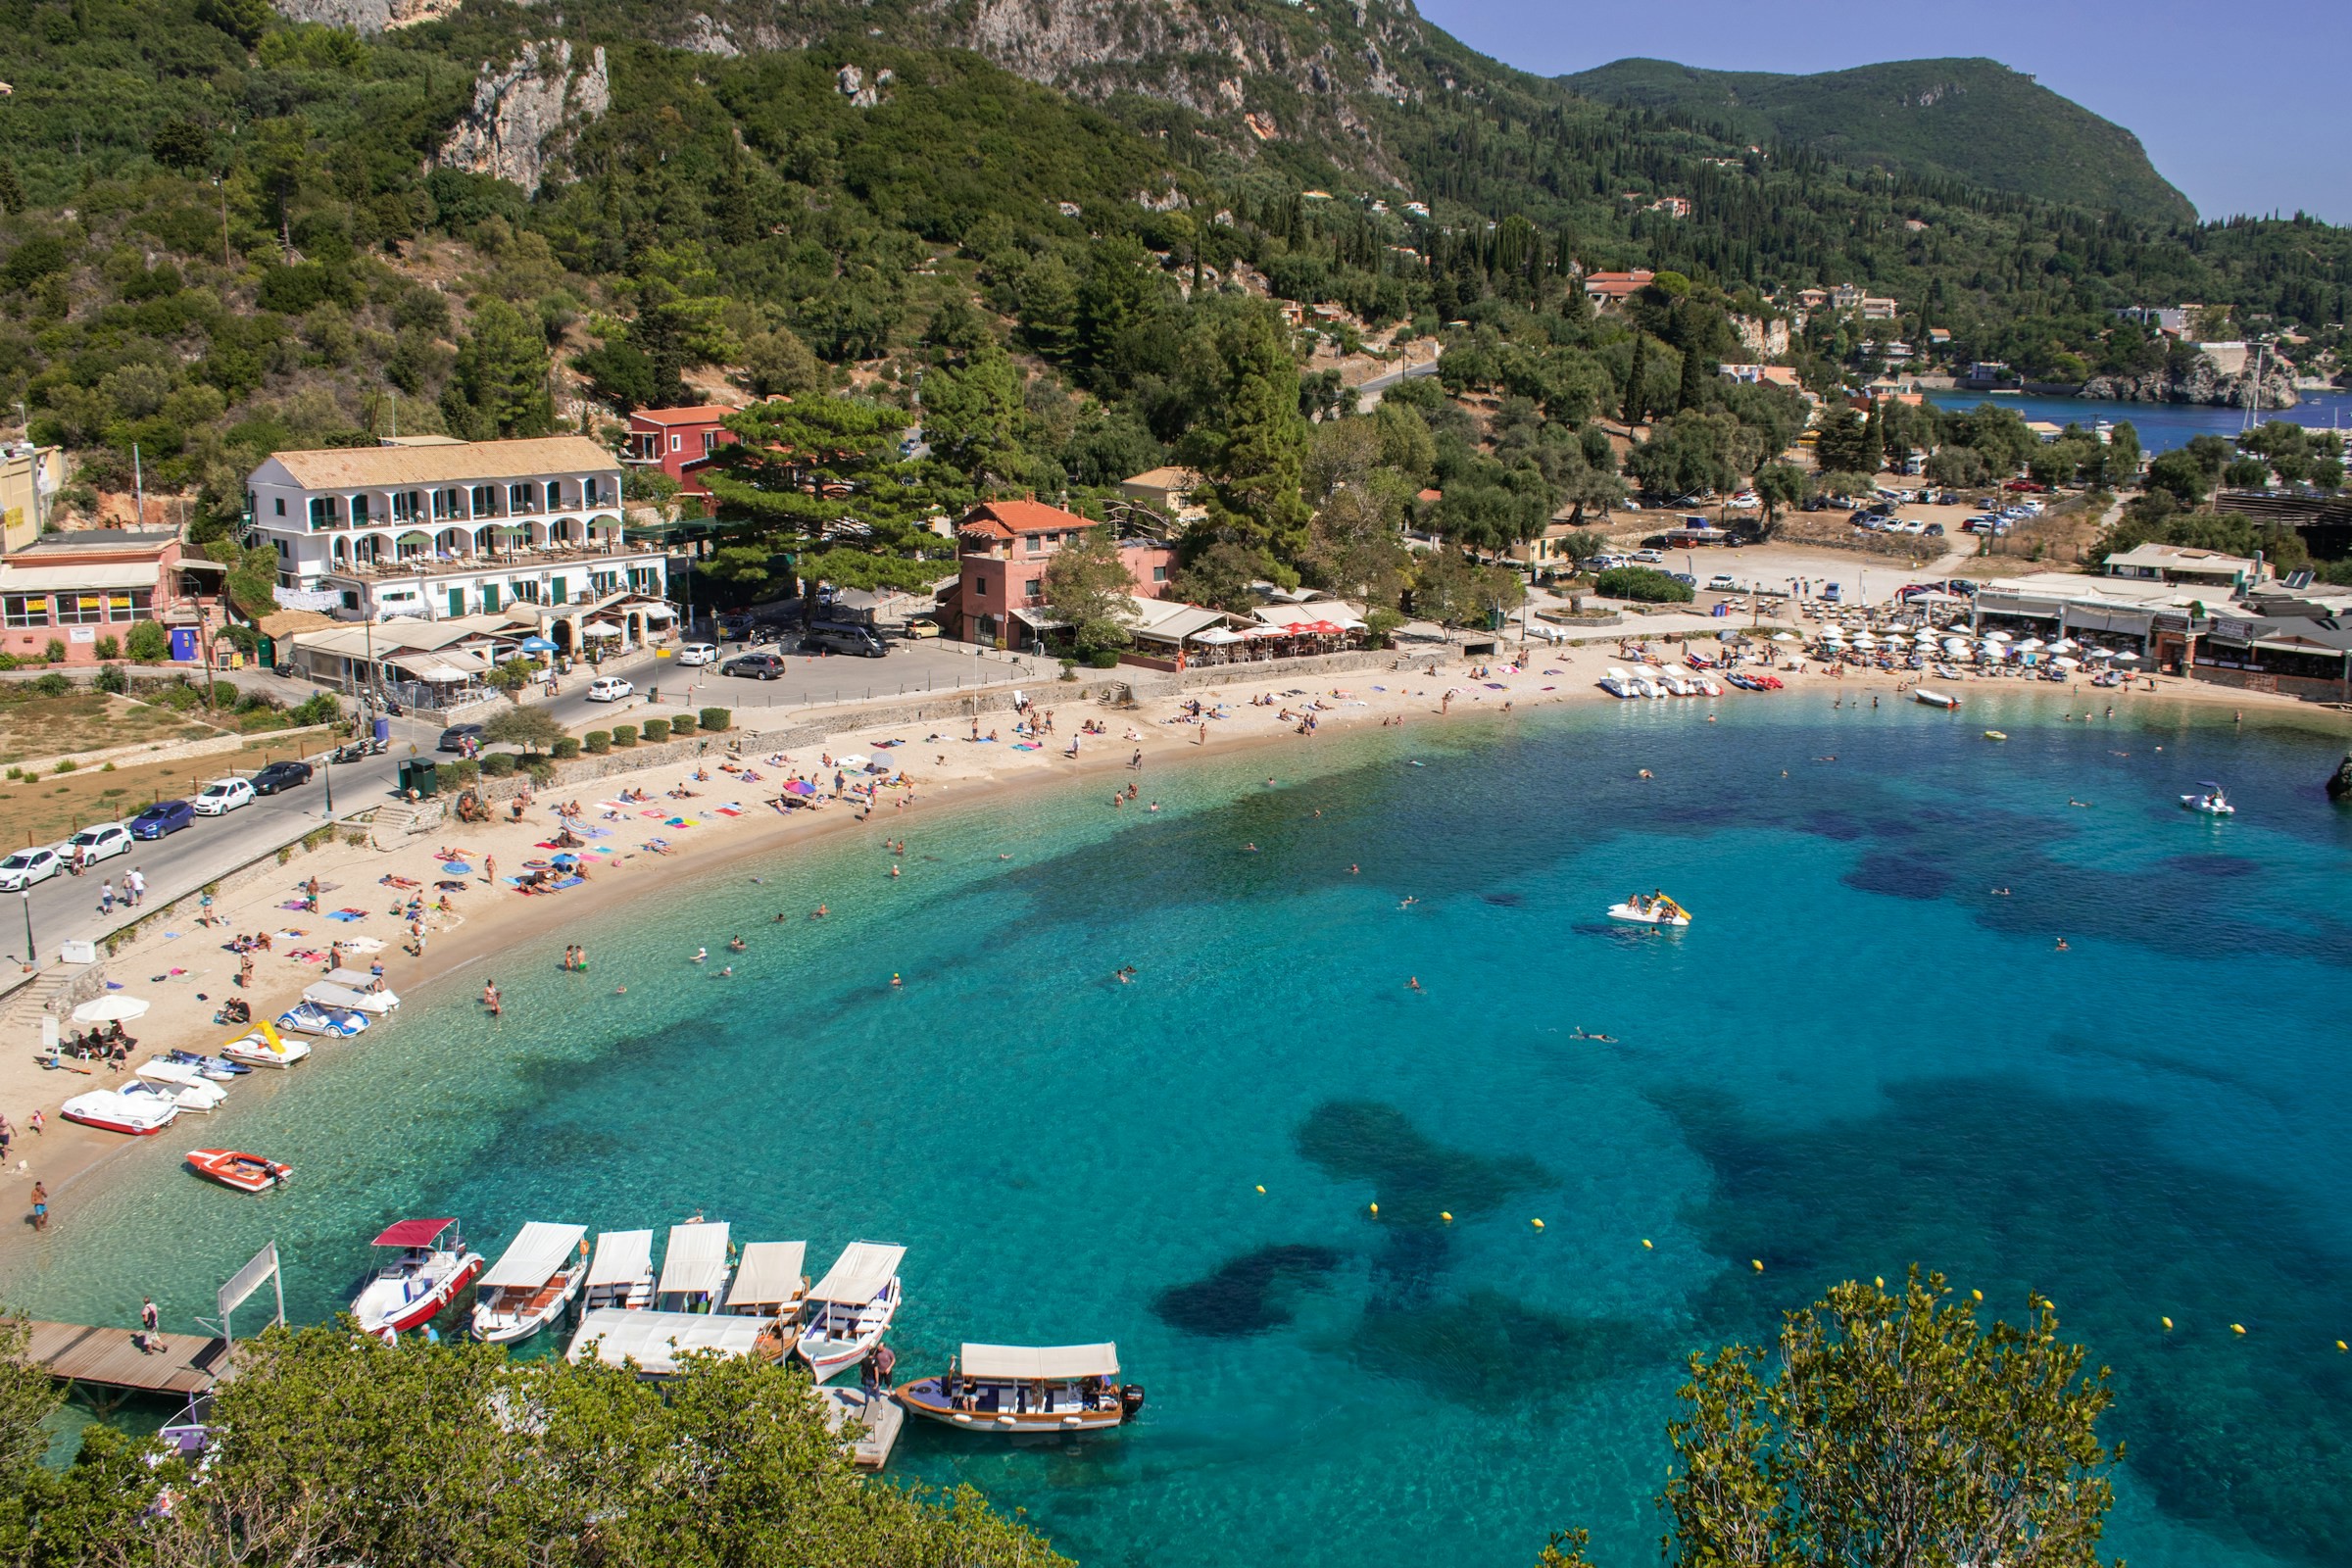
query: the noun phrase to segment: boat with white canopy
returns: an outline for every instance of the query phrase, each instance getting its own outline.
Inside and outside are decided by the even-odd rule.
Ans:
[[[724,1222],[697,1221],[672,1225],[656,1293],[656,1309],[667,1312],[711,1312],[722,1298],[729,1274],[729,1225]]]
[[[311,1046],[305,1041],[284,1039],[269,1022],[256,1022],[250,1032],[226,1043],[220,1049],[220,1054],[230,1061],[278,1069],[288,1068],[311,1054]]]
[[[361,991],[323,981],[311,984],[302,994],[303,1000],[331,1008],[353,1010],[373,1015],[386,1015],[399,1005],[398,997],[388,992]]]
[[[865,1359],[881,1342],[902,1302],[902,1286],[897,1271],[906,1250],[905,1247],[859,1241],[850,1245],[826,1276],[810,1290],[797,1348],[819,1384]]]
[[[652,1259],[653,1231],[649,1229],[600,1233],[585,1286],[584,1309],[591,1312],[602,1309],[646,1310],[653,1304],[656,1277]]]
[[[585,1226],[538,1221],[527,1222],[494,1264],[480,1278],[470,1328],[475,1338],[485,1343],[508,1344],[523,1341],[562,1317],[578,1292],[589,1263]]]
[[[744,1246],[722,1310],[728,1314],[779,1319],[796,1316],[806,1298],[809,1283],[805,1271],[806,1242],[755,1242]]]
[[[691,1351],[708,1351],[729,1356],[751,1356],[766,1325],[755,1318],[717,1314],[629,1310],[606,1307],[586,1311],[566,1352],[566,1359],[575,1364],[592,1359],[616,1368],[631,1364],[640,1375],[662,1378],[679,1372],[681,1359]]]
[[[1120,1384],[1116,1346],[1111,1344],[1048,1347],[1017,1347],[966,1343],[945,1375],[905,1383],[893,1392],[899,1403],[911,1413],[963,1429],[1001,1434],[1076,1432],[1109,1429],[1134,1418],[1146,1401],[1141,1385]]]
[[[389,1008],[398,1008],[401,1004],[401,998],[387,986],[381,976],[368,970],[359,970],[346,967],[335,967],[321,977],[321,983],[334,985],[362,994],[380,998]]]
[[[226,1090],[197,1067],[160,1057],[142,1064],[136,1070],[137,1077],[153,1083],[172,1096],[181,1110],[209,1112],[218,1108],[227,1098]]]

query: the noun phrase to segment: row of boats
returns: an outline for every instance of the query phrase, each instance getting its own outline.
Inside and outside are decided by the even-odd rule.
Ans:
[[[1608,666],[1597,684],[1605,691],[1622,700],[1676,697],[1721,697],[1723,688],[1710,676],[1703,673],[1685,675],[1659,666],[1646,664],[1630,671],[1618,666]]]
[[[647,1376],[668,1375],[691,1350],[802,1360],[819,1385],[875,1357],[903,1303],[902,1246],[855,1241],[813,1286],[805,1272],[806,1242],[752,1242],[736,1250],[725,1222],[695,1220],[672,1226],[659,1273],[653,1263],[653,1230],[602,1232],[591,1250],[585,1225],[537,1221],[526,1223],[494,1263],[467,1246],[455,1217],[400,1220],[371,1242],[395,1254],[360,1284],[350,1306],[363,1331],[390,1339],[422,1328],[473,1288],[470,1332],[484,1343],[515,1345],[564,1322],[576,1299],[582,1308],[565,1356],[632,1367]],[[1003,1432],[1097,1430],[1124,1423],[1143,1407],[1144,1390],[1120,1383],[1115,1345],[1028,1347],[965,1344],[946,1372],[901,1385],[891,1395],[906,1411],[951,1425]]]

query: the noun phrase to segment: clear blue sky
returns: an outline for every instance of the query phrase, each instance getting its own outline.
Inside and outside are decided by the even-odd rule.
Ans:
[[[2232,5],[2168,0],[1827,0],[1789,7],[1756,0],[1676,0],[1670,4],[1565,4],[1560,0],[1417,0],[1424,16],[1475,48],[1525,71],[1547,75],[1574,73],[1629,56],[1648,56],[1712,69],[1807,73],[1898,59],[1979,55],[1998,60],[2137,134],[2158,170],[2208,218],[2302,210],[2335,223],[2352,222],[2352,146],[2334,103],[2352,42],[2352,0],[2240,0]]]

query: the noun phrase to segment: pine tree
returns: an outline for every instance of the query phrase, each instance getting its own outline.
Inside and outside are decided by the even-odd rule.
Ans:
[[[1645,336],[1637,330],[1634,341],[1630,370],[1627,381],[1623,406],[1623,420],[1629,427],[1639,422],[1644,412],[1644,404],[1642,395],[1646,357]]]
[[[18,171],[12,159],[0,159],[0,210],[10,215],[20,214],[25,206],[25,198]]]

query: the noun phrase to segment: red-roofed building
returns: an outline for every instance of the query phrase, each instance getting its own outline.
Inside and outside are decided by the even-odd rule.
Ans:
[[[679,482],[684,496],[709,497],[696,472],[722,445],[734,443],[738,437],[722,423],[737,409],[710,405],[663,409],[640,410],[630,415],[624,461],[634,466],[656,466]]]
[[[1008,500],[980,503],[965,514],[956,527],[960,546],[958,578],[940,611],[942,624],[966,641],[994,647],[1032,647],[1051,622],[1044,609],[1045,564],[1067,544],[1102,523],[1031,500]],[[1120,553],[1139,599],[1162,596],[1175,564],[1174,548],[1154,540],[1122,540]]]
[[[1630,271],[1598,271],[1587,274],[1583,281],[1584,291],[1595,307],[1624,301],[1652,282],[1655,274],[1651,270],[1642,269]]]

